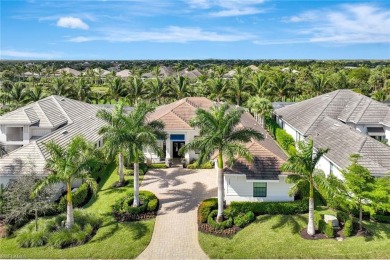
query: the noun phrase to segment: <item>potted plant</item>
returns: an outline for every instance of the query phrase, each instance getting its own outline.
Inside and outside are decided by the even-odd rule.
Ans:
[[[187,160],[184,158],[182,158],[181,161],[183,168],[186,168],[187,166]]]

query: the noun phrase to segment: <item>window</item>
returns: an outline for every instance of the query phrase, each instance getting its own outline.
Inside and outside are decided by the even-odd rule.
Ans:
[[[170,140],[173,141],[184,141],[185,139],[185,135],[183,134],[171,134],[170,136]]]
[[[254,182],[253,185],[253,196],[256,197],[267,197],[267,183],[265,182]]]
[[[333,163],[330,162],[330,174],[333,174],[334,170],[334,166]]]

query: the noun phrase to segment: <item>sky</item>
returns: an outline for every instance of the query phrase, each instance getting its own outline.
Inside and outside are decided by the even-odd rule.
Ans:
[[[0,0],[1,17],[0,30],[0,59],[76,60],[185,59],[372,59],[390,59],[390,1],[329,0],[325,1],[311,0],[298,1],[280,0],[125,0],[118,1],[110,0],[91,1],[82,0]]]

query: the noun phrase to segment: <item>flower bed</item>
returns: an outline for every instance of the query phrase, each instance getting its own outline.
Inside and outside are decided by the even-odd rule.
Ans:
[[[112,207],[113,214],[116,219],[121,222],[128,221],[136,221],[146,219],[154,218],[157,213],[159,203],[158,199],[152,192],[146,191],[140,191],[139,197],[140,201],[140,205],[137,207],[132,206],[134,199],[134,194],[132,193],[127,194],[126,196],[116,201]]]

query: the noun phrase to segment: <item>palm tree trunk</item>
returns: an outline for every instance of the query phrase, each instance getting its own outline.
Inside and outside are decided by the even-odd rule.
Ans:
[[[71,183],[69,180],[67,183],[67,210],[65,227],[68,229],[70,229],[73,227],[74,221],[73,211],[72,196],[72,190]]]
[[[218,178],[218,207],[217,222],[219,222],[223,221],[223,217],[224,201],[224,183],[223,164],[223,159],[222,154],[220,151],[218,158],[218,172],[217,170]]]
[[[138,207],[139,205],[139,164],[140,163],[136,162],[134,164],[134,196],[133,207]]]
[[[119,181],[120,183],[124,183],[124,179],[123,166],[124,168],[123,162],[124,164],[123,154],[120,152],[118,155],[119,164],[118,171],[119,177]]]
[[[309,204],[309,214],[307,231],[308,235],[314,236],[313,235],[315,234],[314,219],[314,194],[313,185],[311,181],[310,183],[310,187]]]

